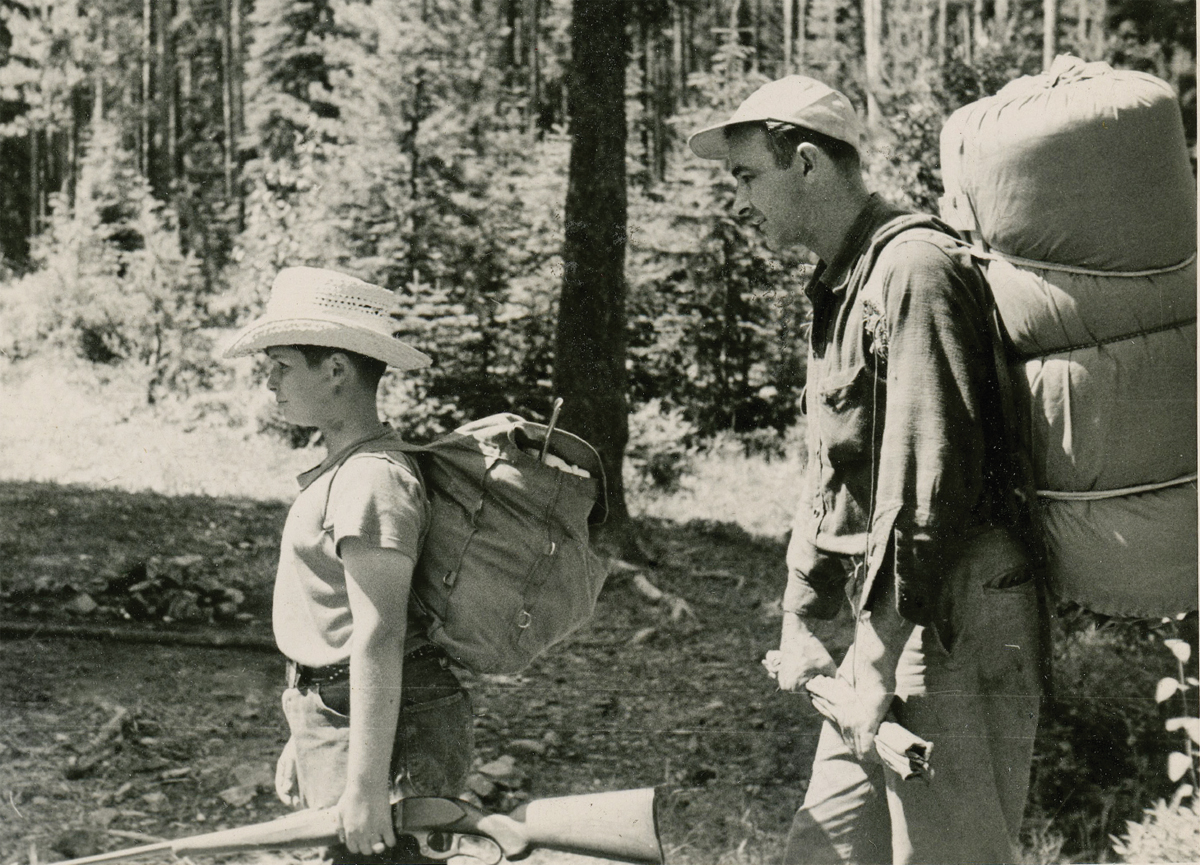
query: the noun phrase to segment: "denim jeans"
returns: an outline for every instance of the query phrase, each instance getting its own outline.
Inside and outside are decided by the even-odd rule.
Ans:
[[[459,796],[473,759],[473,722],[469,696],[440,657],[425,657],[404,664],[401,710],[391,756],[392,779],[405,795]],[[299,689],[287,688],[282,699],[296,753],[296,768],[302,808],[321,808],[336,805],[345,788],[349,732],[349,680]],[[397,846],[378,857],[351,853],[339,844],[326,853],[336,863],[414,863],[432,861],[420,857],[410,836],[398,837]]]
[[[905,646],[897,670],[897,721],[932,744],[933,779],[904,781],[878,764],[858,762],[829,721],[822,728],[806,798],[790,829],[785,865],[821,865],[825,863],[932,863],[939,865],[996,865],[1019,862],[1017,842],[1028,788],[1041,691],[1041,646],[1036,588],[1021,549],[1002,530],[991,530],[976,538],[952,571],[951,596],[954,640],[947,648],[931,629],[917,627]],[[852,644],[839,673],[851,677]]]

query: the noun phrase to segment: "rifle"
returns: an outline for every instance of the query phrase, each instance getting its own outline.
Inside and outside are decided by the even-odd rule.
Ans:
[[[505,860],[522,858],[538,847],[629,862],[659,865],[663,862],[657,826],[654,788],[556,797],[527,802],[508,816],[486,812],[458,799],[431,797],[403,797],[392,806],[395,831],[415,837],[424,856],[444,861],[454,856],[469,856],[486,865],[497,865]],[[168,852],[181,856],[321,846],[337,841],[338,821],[336,807],[300,811],[268,822],[64,861],[56,865],[88,865]]]

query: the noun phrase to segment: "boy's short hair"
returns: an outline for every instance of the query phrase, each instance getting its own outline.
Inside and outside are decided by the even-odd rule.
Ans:
[[[309,367],[315,367],[334,354],[341,354],[347,358],[358,376],[367,387],[376,388],[387,368],[387,362],[349,350],[330,346],[300,344],[287,346],[301,353]]]
[[[847,172],[860,170],[861,162],[858,150],[851,144],[808,128],[784,122],[767,120],[732,125],[724,129],[727,140],[756,128],[765,130],[768,145],[779,169],[787,169],[792,165],[798,146],[803,143],[811,143],[823,151],[840,171]]]

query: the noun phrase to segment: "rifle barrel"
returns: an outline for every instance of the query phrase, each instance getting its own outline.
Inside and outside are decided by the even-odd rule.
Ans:
[[[96,863],[111,862],[126,859],[137,858],[155,853],[172,851],[172,842],[166,841],[125,849],[54,863],[54,865],[92,865]]]

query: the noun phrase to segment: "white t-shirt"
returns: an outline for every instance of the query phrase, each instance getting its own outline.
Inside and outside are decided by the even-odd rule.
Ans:
[[[381,548],[395,549],[416,562],[429,524],[429,503],[412,457],[396,448],[401,438],[392,430],[355,443],[297,478],[302,490],[290,509],[282,536],[280,560],[274,589],[273,626],[277,644],[284,655],[302,665],[316,667],[348,662],[353,628],[344,569],[339,553],[341,540],[355,536]],[[409,605],[406,649],[425,639],[421,623]]]

